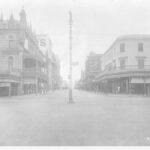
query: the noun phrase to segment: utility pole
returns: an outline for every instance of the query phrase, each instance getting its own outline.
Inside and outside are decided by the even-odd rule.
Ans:
[[[72,13],[70,9],[69,14],[69,81],[70,79],[69,84],[70,82],[69,87],[69,102],[67,103],[73,103],[72,88]]]
[[[36,78],[35,76],[36,80],[36,88],[35,86],[36,90],[35,88],[36,92],[36,95],[38,95],[38,53],[37,55],[38,51],[36,51],[36,68],[35,72]]]

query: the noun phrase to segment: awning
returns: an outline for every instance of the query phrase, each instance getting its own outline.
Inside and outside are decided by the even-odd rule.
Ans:
[[[131,83],[150,83],[150,78],[146,79],[148,78],[143,79],[145,78],[132,78]]]
[[[36,84],[36,80],[35,79],[31,80],[33,79],[27,79],[22,82],[25,84]]]
[[[0,87],[9,87],[10,85],[10,83],[0,83]]]
[[[150,75],[150,71],[124,71],[120,72],[122,71],[118,72],[107,73],[103,74],[105,73],[98,75],[100,76],[97,76],[95,80],[97,81],[101,81],[103,80],[119,78],[128,77],[134,77],[133,80],[133,81],[130,82],[133,83],[131,82],[135,83],[143,83],[144,81],[143,77],[144,78],[146,79],[146,83],[149,83],[150,81],[149,82],[150,78],[149,80]]]
[[[150,83],[150,78],[146,79],[145,78],[145,83]]]
[[[20,81],[16,81],[11,79],[0,79],[0,83],[18,83]]]
[[[140,78],[132,78],[131,81],[131,83],[144,83],[144,79]]]

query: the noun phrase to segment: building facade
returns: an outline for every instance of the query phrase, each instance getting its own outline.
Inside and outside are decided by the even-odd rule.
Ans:
[[[60,79],[61,81],[60,70],[60,63],[59,59],[54,53],[52,50],[52,43],[50,39],[47,35],[45,35],[41,34],[43,35],[38,35],[39,47],[41,51],[45,57],[47,61],[48,79],[48,89],[51,90],[56,89],[60,86],[61,82]]]
[[[105,53],[103,54],[102,59],[102,73],[101,73],[95,78],[95,82],[99,83],[101,86],[101,90],[108,92],[116,93],[117,92],[122,93],[149,94],[150,92],[150,36],[148,35],[126,35],[128,36],[123,36],[117,39]]]
[[[40,50],[38,45],[38,41],[36,35],[32,30],[32,29],[27,23],[26,14],[23,8],[20,13],[20,19],[18,20],[14,19],[13,14],[11,14],[10,18],[7,20],[3,20],[3,18],[0,19],[0,95],[3,96],[8,96],[22,94],[38,93],[41,92],[46,91],[47,87],[48,79],[47,72],[48,72],[46,59],[42,52]]]
[[[53,58],[52,56],[53,60],[52,58],[53,62],[51,66],[51,71],[52,69],[51,74],[52,78],[51,83],[52,81],[51,85],[51,88],[52,90],[59,89],[61,85],[62,81],[62,79],[60,75],[60,61],[58,57],[58,56],[53,53]]]

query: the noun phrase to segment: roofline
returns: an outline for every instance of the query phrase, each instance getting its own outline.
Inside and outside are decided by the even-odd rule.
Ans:
[[[150,34],[135,34],[131,35],[123,35],[118,37],[111,45],[103,54],[104,55],[118,42],[124,40],[128,40],[132,39],[133,40],[137,40],[150,39]]]

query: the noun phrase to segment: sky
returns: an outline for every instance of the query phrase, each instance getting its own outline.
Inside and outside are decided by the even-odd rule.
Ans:
[[[52,42],[52,49],[58,56],[60,60],[61,64],[61,74],[64,79],[68,80],[69,70],[69,10],[72,9],[73,21],[73,50],[73,61],[78,62],[79,65],[73,67],[73,81],[80,79],[81,69],[84,69],[84,65],[86,60],[86,56],[92,51],[96,53],[102,54],[106,51],[116,38],[122,35],[133,34],[150,34],[150,0],[0,0],[0,10],[3,14],[3,18],[8,19],[12,11],[15,18],[19,20],[19,13],[23,6],[28,17],[27,18],[28,22],[32,24],[33,30],[38,34],[47,34],[50,38]]]

